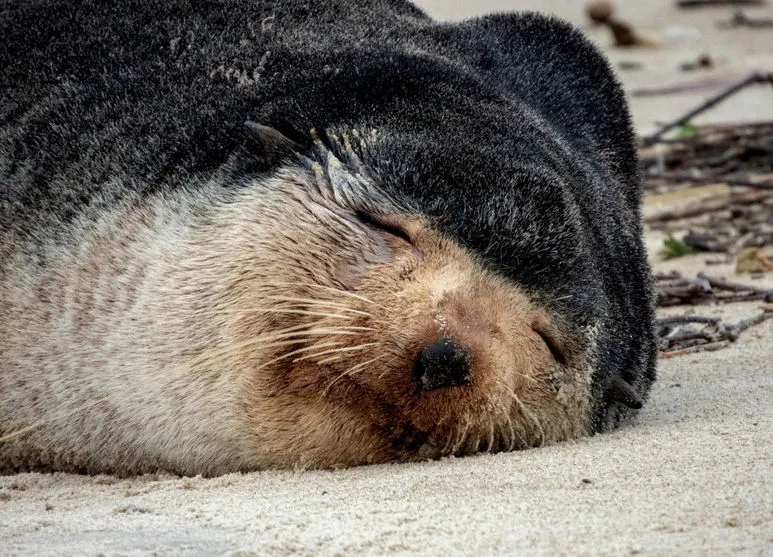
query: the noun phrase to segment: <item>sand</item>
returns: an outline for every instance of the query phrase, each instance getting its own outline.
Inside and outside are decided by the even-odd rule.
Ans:
[[[773,319],[743,334],[739,341],[726,350],[664,360],[650,401],[636,423],[613,433],[517,453],[479,456],[405,465],[383,465],[336,471],[264,472],[211,479],[151,476],[129,479],[52,474],[23,474],[0,478],[0,555],[196,555],[503,554],[717,555],[730,554],[773,555],[773,351]],[[625,17],[656,33],[666,25],[691,25],[703,33],[699,41],[648,51],[610,51],[611,59],[641,61],[644,70],[620,73],[627,89],[743,73],[761,63],[773,68],[773,32],[716,31],[714,21],[727,17],[728,11],[714,9],[687,16],[674,10],[670,1],[618,2]],[[460,7],[457,2],[420,1],[435,16],[448,19],[499,9],[544,8],[584,25],[580,1],[514,2],[483,0]],[[654,122],[679,116],[683,110],[710,94],[706,93],[633,100],[634,119],[640,132],[653,129]],[[756,118],[773,109],[770,87],[741,97],[707,119],[728,120]],[[729,59],[725,66],[700,74],[678,72],[677,65],[706,50]],[[757,313],[755,303],[699,310],[734,321]],[[689,274],[706,269],[702,256],[654,263],[659,270],[680,269]],[[601,29],[588,31],[597,43],[607,46],[610,40]],[[647,240],[654,258],[662,238],[650,233]],[[710,268],[711,274],[733,275],[731,266]],[[773,17],[771,8],[748,12],[752,15]],[[757,283],[773,286],[773,272]]]

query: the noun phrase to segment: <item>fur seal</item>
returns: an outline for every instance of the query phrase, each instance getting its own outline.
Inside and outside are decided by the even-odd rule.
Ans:
[[[128,474],[159,470],[209,475],[274,467],[331,467],[528,448],[607,430],[642,406],[655,375],[650,274],[641,239],[637,161],[625,98],[606,61],[580,33],[566,23],[533,13],[493,15],[457,23],[437,23],[403,0],[140,1],[28,0],[5,4],[0,17],[0,84],[0,471],[43,470]]]

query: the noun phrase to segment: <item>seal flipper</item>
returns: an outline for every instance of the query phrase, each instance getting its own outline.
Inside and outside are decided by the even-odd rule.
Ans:
[[[614,402],[622,404],[633,409],[639,409],[643,407],[643,402],[632,386],[627,382],[618,376],[613,378],[604,393],[605,399],[610,403]]]
[[[276,129],[248,120],[243,125],[243,132],[245,140],[244,146],[251,160],[262,170],[270,170],[299,151],[301,147]]]

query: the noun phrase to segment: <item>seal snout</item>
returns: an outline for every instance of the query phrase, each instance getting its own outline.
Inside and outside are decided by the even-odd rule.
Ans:
[[[417,358],[414,364],[414,374],[422,391],[429,391],[445,387],[459,386],[470,382],[470,353],[451,338],[443,338],[424,348]]]

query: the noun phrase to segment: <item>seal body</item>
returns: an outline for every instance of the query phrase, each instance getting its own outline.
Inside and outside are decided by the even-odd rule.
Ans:
[[[579,33],[563,22],[533,14],[502,14],[451,24],[434,22],[406,1],[327,1],[117,2],[33,0],[4,6],[0,26],[6,46],[0,57],[0,471],[40,469],[129,474],[157,470],[206,475],[271,467],[330,467],[527,448],[609,429],[640,407],[655,376],[650,277],[641,238],[635,150],[623,93],[604,60]]]

